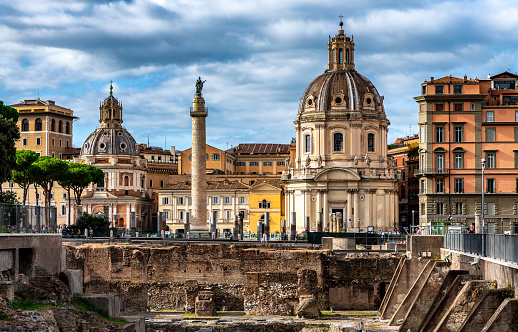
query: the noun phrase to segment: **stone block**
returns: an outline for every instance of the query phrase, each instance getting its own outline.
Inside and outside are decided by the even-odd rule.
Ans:
[[[296,314],[298,318],[317,319],[319,318],[321,314],[320,310],[320,306],[317,298],[311,295],[303,295],[299,297],[299,303],[295,310],[295,314]]]
[[[102,313],[110,317],[119,318],[120,316],[120,296],[113,294],[96,294],[92,295],[84,296],[79,297],[91,304]]]
[[[200,291],[196,299],[195,310],[196,317],[197,316],[214,316],[216,315],[216,311],[213,297],[214,295],[212,291]]]
[[[333,248],[333,238],[331,237],[322,237],[322,249],[325,250],[332,250]]]
[[[309,269],[300,269],[297,271],[298,283],[297,296],[302,296],[309,295],[314,296],[318,294],[318,280],[316,271]]]
[[[333,250],[355,250],[356,248],[356,240],[353,238],[333,238],[332,244]]]
[[[196,280],[186,280],[185,285],[185,313],[195,313],[195,309],[196,299],[198,295],[199,288],[198,283]]]
[[[69,288],[72,294],[76,294],[83,293],[83,271],[81,270],[65,270],[60,273],[60,278]]]

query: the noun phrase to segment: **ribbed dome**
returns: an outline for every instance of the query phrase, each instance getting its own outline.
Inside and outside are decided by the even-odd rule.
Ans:
[[[136,142],[130,133],[125,128],[99,128],[94,131],[85,141],[82,147],[81,154],[84,155],[95,155],[99,154],[114,155],[131,155],[136,156],[140,155]]]
[[[310,83],[303,93],[299,106],[299,114],[307,112],[324,112],[335,111],[354,112],[383,113],[384,111],[382,100],[377,90],[370,80],[365,77],[354,70],[331,70],[319,76]]]

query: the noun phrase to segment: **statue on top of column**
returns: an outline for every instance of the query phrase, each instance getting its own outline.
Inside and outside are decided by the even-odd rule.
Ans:
[[[206,82],[206,80],[204,81],[201,80],[201,77],[199,77],[197,81],[195,87],[196,85],[196,93],[201,93],[202,91],[204,82]]]

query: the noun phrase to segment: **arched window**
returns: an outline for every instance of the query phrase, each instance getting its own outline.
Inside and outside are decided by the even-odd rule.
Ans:
[[[39,118],[38,117],[35,121],[35,131],[42,131],[42,120]]]
[[[70,126],[69,122],[66,122],[65,127],[65,132],[66,134],[70,134]]]
[[[374,152],[375,150],[375,135],[373,133],[369,133],[367,136],[368,153],[369,152]]]
[[[341,133],[336,133],[333,135],[333,139],[334,145],[333,151],[337,152],[341,152],[343,149],[343,134]]]
[[[404,185],[402,185],[400,189],[400,198],[403,199],[406,197],[406,189]]]
[[[62,121],[60,120],[58,124],[58,132],[61,133],[62,133]]]
[[[339,49],[339,64],[343,64],[343,50],[341,49]]]
[[[129,176],[125,176],[124,179],[124,186],[129,186]]]
[[[346,63],[349,64],[349,49],[346,49]]]
[[[306,153],[310,153],[311,151],[311,135],[307,134],[304,137],[305,146],[304,147],[304,152]]]
[[[336,63],[336,51],[338,50],[334,49],[333,49],[332,53],[333,57],[333,63]]]
[[[22,122],[21,131],[29,131],[29,123],[28,119],[23,119]]]
[[[51,131],[55,131],[55,121],[56,120],[52,119],[51,124]]]

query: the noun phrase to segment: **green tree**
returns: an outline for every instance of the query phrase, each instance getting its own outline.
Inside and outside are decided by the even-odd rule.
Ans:
[[[7,191],[3,192],[0,192],[0,203],[11,204],[19,204],[19,202],[17,198],[17,194],[15,192],[11,191]]]
[[[83,192],[92,182],[95,183],[99,182],[104,179],[104,173],[100,168],[91,165],[76,163],[67,163],[67,168],[65,172],[58,182],[63,188],[67,190],[68,196],[68,217],[70,221],[71,199],[71,192],[73,190],[77,206],[81,205],[81,197]]]
[[[82,231],[87,228],[92,230],[96,233],[105,233],[109,232],[110,223],[108,219],[104,215],[100,215],[96,216],[85,213],[79,218],[77,220],[76,224],[70,226],[70,228]],[[87,236],[87,234],[84,235]]]
[[[5,106],[1,100],[0,103],[0,184],[11,179],[11,172],[15,164],[15,154],[16,150],[15,145],[15,139],[19,139],[20,136],[17,124],[18,118],[18,114],[17,110],[6,105]],[[2,190],[0,185],[0,187],[0,193]]]
[[[34,178],[34,183],[39,185],[42,187],[45,198],[45,206],[48,207],[50,206],[52,191],[55,181],[61,180],[66,173],[67,167],[67,163],[60,159],[47,156],[42,156],[35,162],[30,166],[30,172]]]
[[[33,177],[30,171],[30,166],[40,158],[37,153],[31,150],[16,150],[16,163],[13,171],[12,172],[12,177],[13,181],[19,185],[23,190],[22,200],[22,204],[25,205],[27,198],[28,190],[30,186],[33,182]]]

